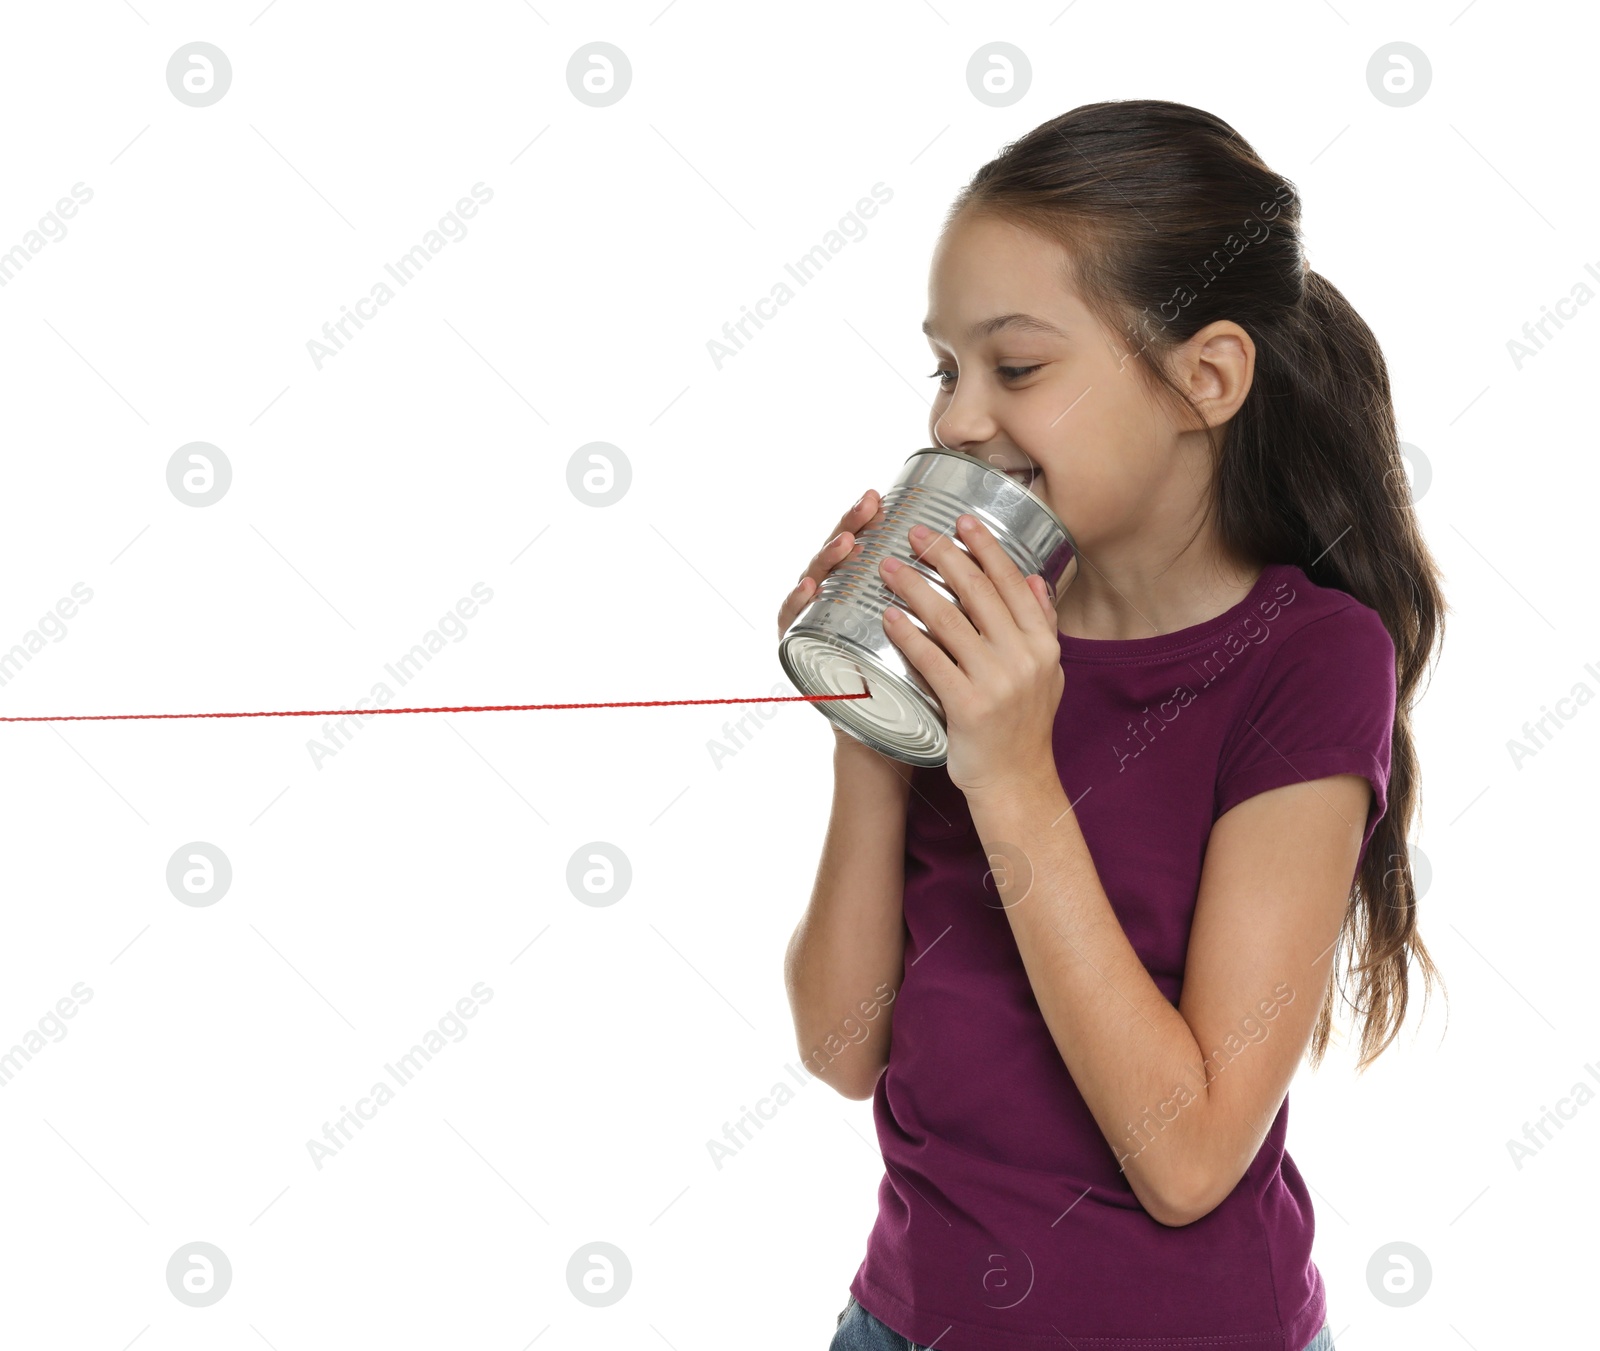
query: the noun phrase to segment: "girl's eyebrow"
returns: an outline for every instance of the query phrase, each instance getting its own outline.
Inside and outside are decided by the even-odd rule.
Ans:
[[[969,341],[989,336],[1003,329],[1012,328],[1065,339],[1067,334],[1057,326],[1041,318],[1023,313],[1010,313],[980,321],[971,326],[967,335]],[[930,320],[925,319],[921,325],[924,335],[935,336]]]

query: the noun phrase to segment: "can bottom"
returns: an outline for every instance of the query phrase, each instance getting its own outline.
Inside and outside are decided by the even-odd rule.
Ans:
[[[869,691],[869,699],[819,701],[813,705],[843,730],[884,755],[915,766],[934,767],[947,762],[947,737],[942,712],[929,695],[878,661],[871,653],[840,638],[793,632],[780,645],[780,660],[791,681],[806,694],[852,694]]]

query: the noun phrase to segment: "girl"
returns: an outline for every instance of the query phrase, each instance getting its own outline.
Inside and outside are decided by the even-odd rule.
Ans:
[[[883,560],[887,632],[940,697],[949,725],[948,764],[915,772],[836,729],[834,807],[812,897],[787,949],[785,976],[802,1057],[846,1098],[871,1098],[885,1166],[874,1225],[831,1351],[1014,1351],[1052,1347],[1327,1351],[1332,1345],[1308,1188],[1285,1149],[1288,1085],[1309,1043],[1315,1067],[1329,1042],[1338,954],[1356,958],[1362,1070],[1393,1041],[1405,1016],[1410,959],[1430,986],[1437,973],[1421,939],[1406,837],[1419,789],[1409,710],[1446,610],[1400,457],[1386,366],[1374,336],[1338,290],[1304,261],[1298,196],[1218,117],[1168,101],[1087,104],[1036,128],[979,171],[950,210],[932,262],[925,329],[939,362],[930,428],[937,444],[1025,476],[1080,546],[1059,594],[1018,570],[983,524],[966,516],[951,537],[913,528],[910,545],[961,602],[952,606],[915,570]],[[882,507],[870,490],[846,515],[781,608],[781,633]]]

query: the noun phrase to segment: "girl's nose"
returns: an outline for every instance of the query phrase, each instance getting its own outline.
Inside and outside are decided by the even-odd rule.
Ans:
[[[935,444],[949,450],[971,452],[973,448],[992,440],[996,429],[992,418],[968,401],[959,403],[954,399],[941,416],[934,421],[931,430]]]

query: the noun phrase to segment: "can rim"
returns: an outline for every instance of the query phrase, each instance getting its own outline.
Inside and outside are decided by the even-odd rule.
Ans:
[[[948,456],[977,467],[995,476],[1013,490],[1022,494],[1045,513],[1060,530],[1076,555],[1078,551],[1075,539],[1057,513],[1042,497],[1017,483],[1006,474],[987,462],[969,454],[940,447],[926,447],[915,451],[907,457],[907,461],[920,455],[933,454]]]

